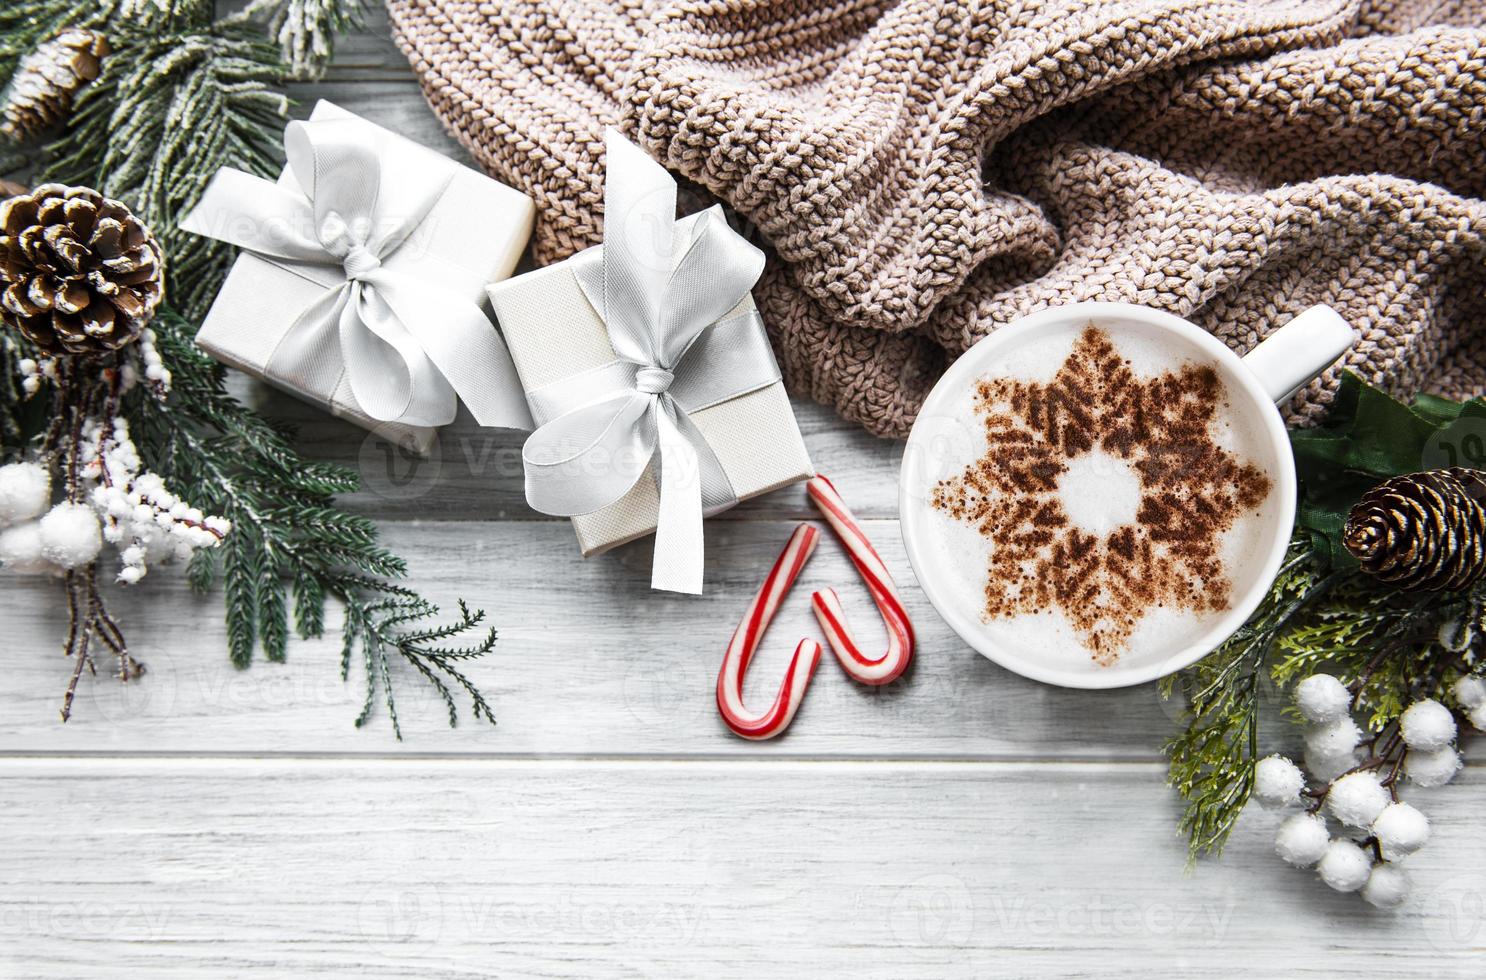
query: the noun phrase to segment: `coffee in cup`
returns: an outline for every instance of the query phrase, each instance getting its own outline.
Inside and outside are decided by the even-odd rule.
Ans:
[[[908,441],[900,490],[900,515],[910,559],[926,593],[955,630],[985,655],[1032,677],[1079,686],[1116,686],[1160,676],[1206,653],[1248,616],[1273,578],[1288,542],[1294,511],[1294,467],[1275,403],[1334,360],[1351,341],[1351,329],[1329,308],[1308,311],[1243,360],[1208,333],[1171,315],[1126,304],[1079,304],[1036,314],[992,334],[954,364],[931,393]]]
[[[1259,519],[1274,484],[1265,469],[1264,445],[1234,408],[1217,368],[1186,351],[1127,330],[1117,336],[1091,321],[1042,332],[976,379],[965,393],[966,412],[984,432],[984,451],[935,484],[930,495],[934,509],[948,519],[940,529],[946,553],[968,555],[983,569],[979,615],[1002,638],[1026,647],[1075,646],[1100,665],[1114,663],[1132,641],[1159,647],[1179,646],[1198,633],[1205,617],[1229,610],[1246,524]]]

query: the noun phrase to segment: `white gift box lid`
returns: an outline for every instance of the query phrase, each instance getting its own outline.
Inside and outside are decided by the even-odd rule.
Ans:
[[[289,378],[269,376],[265,366],[283,336],[309,304],[342,281],[332,268],[275,262],[244,251],[236,260],[197,334],[195,342],[217,360],[275,386],[419,454],[426,455],[436,434],[433,428],[375,421],[360,409],[344,375],[333,392],[311,391]],[[412,237],[409,244],[467,271],[472,282],[482,283],[505,278],[515,269],[531,233],[536,207],[527,195],[322,99],[311,112],[310,121],[347,118],[365,125],[383,143],[382,181],[418,180],[434,160],[439,168],[454,168],[447,187]],[[473,289],[469,299],[489,311],[483,288]],[[287,166],[278,179],[280,186],[299,187]],[[389,266],[396,262],[395,251],[388,259]]]

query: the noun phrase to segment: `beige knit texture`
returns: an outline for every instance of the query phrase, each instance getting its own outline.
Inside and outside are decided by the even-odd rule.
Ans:
[[[721,200],[770,247],[770,263],[756,291],[789,384],[880,434],[902,436],[946,362],[1000,325],[1047,305],[1093,299],[1137,302],[1187,316],[1243,351],[1309,304],[1332,303],[1363,335],[1346,364],[1397,393],[1481,394],[1486,375],[1486,2],[971,2],[967,0],[388,0],[395,32],[436,112],[488,171],[537,199],[536,258],[553,262],[601,239],[604,127],[618,126],[705,197]],[[1336,380],[1334,371],[1296,401],[1301,416],[1319,412]]]

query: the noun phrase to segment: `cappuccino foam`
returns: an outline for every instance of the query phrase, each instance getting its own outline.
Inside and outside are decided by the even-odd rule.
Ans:
[[[949,416],[917,480],[934,555],[955,570],[952,600],[979,623],[994,644],[1056,667],[1163,659],[1190,646],[1253,585],[1264,557],[1253,548],[1271,521],[1271,449],[1264,421],[1246,399],[1233,401],[1211,356],[1178,336],[1136,323],[1112,329],[1084,322],[1049,328],[1022,340],[955,396]]]

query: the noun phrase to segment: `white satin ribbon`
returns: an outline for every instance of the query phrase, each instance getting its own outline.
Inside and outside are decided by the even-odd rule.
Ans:
[[[764,254],[728,227],[719,207],[675,221],[675,183],[667,171],[616,131],[607,132],[604,244],[570,259],[581,288],[607,326],[617,360],[527,393],[538,427],[523,446],[527,501],[538,511],[563,517],[592,513],[616,502],[635,485],[659,452],[659,505],[652,588],[700,594],[703,580],[703,517],[738,502],[721,464],[688,413],[772,384],[781,377],[756,311],[723,319],[747,294],[763,270]]]
[[[289,123],[284,136],[289,168],[303,193],[230,167],[220,170],[180,228],[242,247],[276,265],[327,287],[327,293],[304,309],[270,354],[264,372],[329,398],[345,375],[360,409],[374,420],[435,427],[452,422],[461,397],[481,426],[531,429],[530,417],[510,355],[500,336],[473,298],[483,288],[483,276],[432,258],[418,238],[438,231],[419,227],[446,189],[457,165],[430,155],[439,169],[424,180],[383,182],[377,133],[356,119]]]

